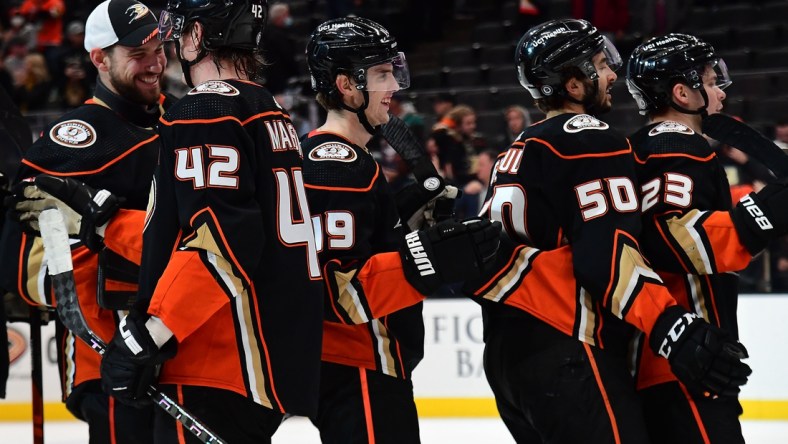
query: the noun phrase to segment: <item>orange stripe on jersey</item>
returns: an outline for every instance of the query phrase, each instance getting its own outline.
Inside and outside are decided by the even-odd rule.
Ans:
[[[208,213],[213,221],[216,229],[224,245],[224,249],[230,257],[229,258],[241,273],[244,279],[247,283],[251,282],[247,274],[234,255],[224,234],[216,215],[210,207],[205,207],[205,208],[195,213],[190,219],[189,224],[192,228],[196,218],[203,213]]]
[[[24,274],[25,266],[25,246],[28,235],[23,232],[22,235],[19,253],[19,255],[17,285],[18,294],[24,299],[26,303],[32,306],[37,306],[40,304],[26,297]],[[53,304],[51,305],[56,306],[55,298],[52,298]]]
[[[404,378],[406,374],[401,350],[400,345],[400,341],[395,341],[395,344],[397,356],[396,362],[400,364],[399,374]],[[388,323],[389,318],[388,317],[384,319],[383,324],[387,330],[390,330]]]
[[[683,393],[687,400],[689,406],[692,412],[699,431],[702,437],[704,444],[710,444],[710,440],[707,433],[706,428],[700,415],[695,402],[683,384],[679,383],[679,385]]]
[[[289,118],[289,115],[280,111],[270,111],[268,112],[260,113],[252,116],[243,121],[233,116],[226,116],[208,119],[192,119],[184,120],[186,119],[167,121],[162,117],[158,120],[166,126],[197,124],[208,124],[226,121],[233,121],[237,122],[243,126],[249,122],[263,117],[272,116],[283,116]]]
[[[589,359],[589,362],[591,366],[599,389],[604,401],[605,407],[609,417],[615,441],[617,444],[621,444],[616,418],[610,403],[595,360],[589,345],[583,342],[584,349]]]
[[[360,383],[364,408],[364,412],[367,431],[368,444],[375,444],[374,429],[374,422],[373,422],[369,392],[368,383],[365,369],[361,368],[359,369],[360,375]]]
[[[336,307],[335,301],[338,301],[339,295],[333,294],[332,289],[332,285],[326,284],[324,287],[328,294],[332,310],[338,320],[343,320],[344,318],[340,313]],[[332,259],[325,264],[323,268],[323,275],[326,280],[333,278],[332,272],[328,270],[327,266],[333,262],[339,264],[341,269],[341,262],[337,259]]]
[[[687,158],[698,161],[702,162],[706,162],[712,160],[716,155],[714,152],[709,155],[704,157],[696,156],[684,153],[663,153],[661,154],[652,154],[648,155],[645,159],[640,159],[636,153],[635,158],[637,163],[643,164],[647,163],[648,160],[658,158],[669,158],[680,157]]]
[[[625,154],[631,153],[632,149],[628,139],[627,140],[628,148],[621,150],[603,153],[592,153],[573,155],[566,155],[561,153],[548,142],[542,139],[536,138],[528,138],[523,142],[534,141],[543,145],[550,149],[554,154],[561,158],[569,160],[577,159],[590,158],[610,157]]]
[[[30,167],[47,174],[60,177],[77,176],[95,174],[101,172],[118,162],[139,148],[157,139],[160,136],[157,134],[145,140],[144,140],[125,151],[118,156],[97,169],[85,171],[68,172],[68,173],[54,171],[48,170],[33,163],[26,159],[22,159],[22,163]]]
[[[380,167],[375,161],[375,173],[367,187],[363,188],[337,187],[323,186],[313,185],[305,183],[304,187],[308,189],[312,189],[332,191],[362,192],[367,192],[372,188],[378,177],[380,172]]]
[[[183,425],[180,421],[176,421],[176,425],[177,425],[176,429],[178,442],[180,444],[186,444],[184,433]],[[176,387],[177,398],[180,405],[183,405],[184,400],[183,396],[182,385],[178,384]]]
[[[132,283],[114,280],[109,279],[105,279],[105,291],[114,291],[137,292],[138,290],[138,286],[136,283]]]
[[[116,444],[117,440],[116,441],[115,414],[115,398],[112,396],[108,396],[108,416],[109,426],[110,444]]]
[[[691,272],[679,254],[674,247],[672,242],[669,239],[673,237],[667,235],[664,231],[661,224],[656,222],[656,215],[654,225],[657,229],[661,237],[664,241],[664,244],[668,246],[676,258],[681,265],[685,272],[689,273]],[[673,213],[676,213],[677,217],[681,217],[681,212],[677,210],[665,212],[662,216]]]

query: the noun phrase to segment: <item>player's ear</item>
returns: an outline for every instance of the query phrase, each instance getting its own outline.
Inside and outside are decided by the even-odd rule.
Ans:
[[[97,70],[107,72],[109,71],[109,67],[110,59],[109,54],[102,49],[98,48],[93,48],[89,54],[91,61],[97,69]]]
[[[690,91],[688,86],[684,83],[678,82],[671,88],[672,100],[678,105],[686,107],[689,103],[689,97]]]
[[[335,80],[335,85],[341,96],[347,96],[352,94],[355,88],[350,79],[349,76],[342,74],[338,74]]]
[[[564,85],[564,86],[569,96],[579,100],[584,96],[584,86],[582,81],[574,77],[569,78]]]

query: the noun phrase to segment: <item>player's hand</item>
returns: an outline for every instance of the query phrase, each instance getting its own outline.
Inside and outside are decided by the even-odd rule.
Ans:
[[[731,212],[731,216],[738,235],[742,243],[752,255],[756,254],[765,248],[770,241],[788,233],[788,180],[784,179],[776,183],[769,184],[757,193],[751,193],[743,197]]]
[[[750,367],[741,361],[749,356],[746,349],[741,343],[731,338],[727,332],[709,324],[694,314],[689,313],[681,307],[673,306],[664,311],[657,320],[649,338],[651,348],[655,353],[668,359],[672,372],[689,390],[703,396],[715,398],[719,396],[732,397],[737,395],[751,373]]]
[[[100,370],[102,388],[104,392],[126,404],[137,407],[142,407],[151,403],[147,393],[148,387],[155,381],[158,366],[175,355],[177,347],[175,339],[171,339],[160,349],[156,344],[145,325],[148,317],[137,317],[130,315],[121,320],[117,331],[102,358]]]
[[[122,199],[106,190],[97,190],[77,180],[70,178],[57,177],[48,175],[40,175],[35,178],[35,184],[38,189],[50,195],[64,203],[81,216],[81,225],[79,231],[79,237],[86,246],[95,252],[103,249],[103,236],[107,223],[120,207]]]
[[[405,276],[409,283],[422,294],[429,295],[433,293],[443,284],[459,282],[478,277],[495,263],[495,257],[500,244],[501,223],[477,218],[461,222],[453,220],[442,222],[424,230],[411,232],[404,237],[400,247],[400,255]]]
[[[8,208],[11,218],[20,223],[24,231],[36,236],[40,235],[38,219],[42,211],[49,208],[56,208],[61,211],[69,235],[75,236],[79,234],[81,223],[81,216],[64,203],[39,189],[31,178],[24,180],[12,188],[9,194],[4,200],[4,205]]]
[[[442,177],[437,174],[433,165],[426,158],[414,167],[413,172],[416,182],[397,192],[395,200],[400,217],[407,225],[410,230],[417,230],[431,226],[445,217],[450,217],[453,211],[454,201],[462,194],[455,186],[446,186]]]

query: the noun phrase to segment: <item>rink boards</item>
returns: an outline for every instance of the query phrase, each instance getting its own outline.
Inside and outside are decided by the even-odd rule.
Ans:
[[[478,305],[466,299],[426,300],[424,307],[425,335],[425,358],[414,372],[413,383],[420,417],[492,417],[498,414],[483,372],[482,320]],[[748,349],[750,356],[748,363],[753,369],[753,373],[741,396],[745,419],[771,419],[788,420],[788,381],[784,377],[788,369],[788,355],[783,351],[788,341],[788,329],[781,328],[788,320],[788,294],[771,295],[741,295],[739,301],[739,324],[741,339]],[[28,339],[28,324],[9,323],[13,360],[10,370],[7,399],[0,401],[0,421],[30,420],[31,413],[30,357]],[[51,323],[43,328],[43,345],[45,418],[52,420],[72,418],[60,401],[54,338],[54,327]]]

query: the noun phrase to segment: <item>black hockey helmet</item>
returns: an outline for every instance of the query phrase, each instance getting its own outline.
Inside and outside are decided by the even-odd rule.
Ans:
[[[205,49],[212,50],[223,47],[227,47],[250,50],[258,50],[267,19],[268,7],[268,0],[169,0],[165,9],[160,15],[159,28],[159,33],[161,41],[178,40],[188,24],[195,21],[200,22],[204,29],[202,43]]]
[[[615,71],[621,66],[621,58],[615,46],[593,26],[585,20],[573,19],[560,19],[546,22],[532,28],[525,33],[517,45],[515,60],[519,80],[521,85],[528,90],[535,100],[564,93],[564,86],[562,82],[562,70],[573,66],[578,68],[591,80],[596,84],[599,76],[592,62],[592,57],[601,52],[605,52],[608,66]]]
[[[367,69],[373,66],[388,63],[393,63],[393,73],[399,89],[406,89],[410,82],[407,64],[403,53],[399,52],[396,40],[383,26],[371,20],[359,17],[345,17],[327,21],[318,26],[312,33],[306,49],[307,61],[312,80],[312,86],[315,91],[329,94],[335,91],[335,81],[337,74],[348,74],[356,83],[356,88],[369,91],[381,89],[367,75]]]
[[[725,63],[719,56],[711,45],[691,35],[673,33],[667,35],[653,38],[637,47],[629,58],[627,66],[627,86],[630,93],[636,101],[642,115],[657,110],[667,105],[678,107],[671,101],[673,85],[680,82],[700,91],[706,101],[708,101],[703,85],[703,75],[707,65],[713,69],[717,77],[717,85],[723,90],[732,83],[729,77]],[[698,111],[678,109],[683,112],[698,113]]]

